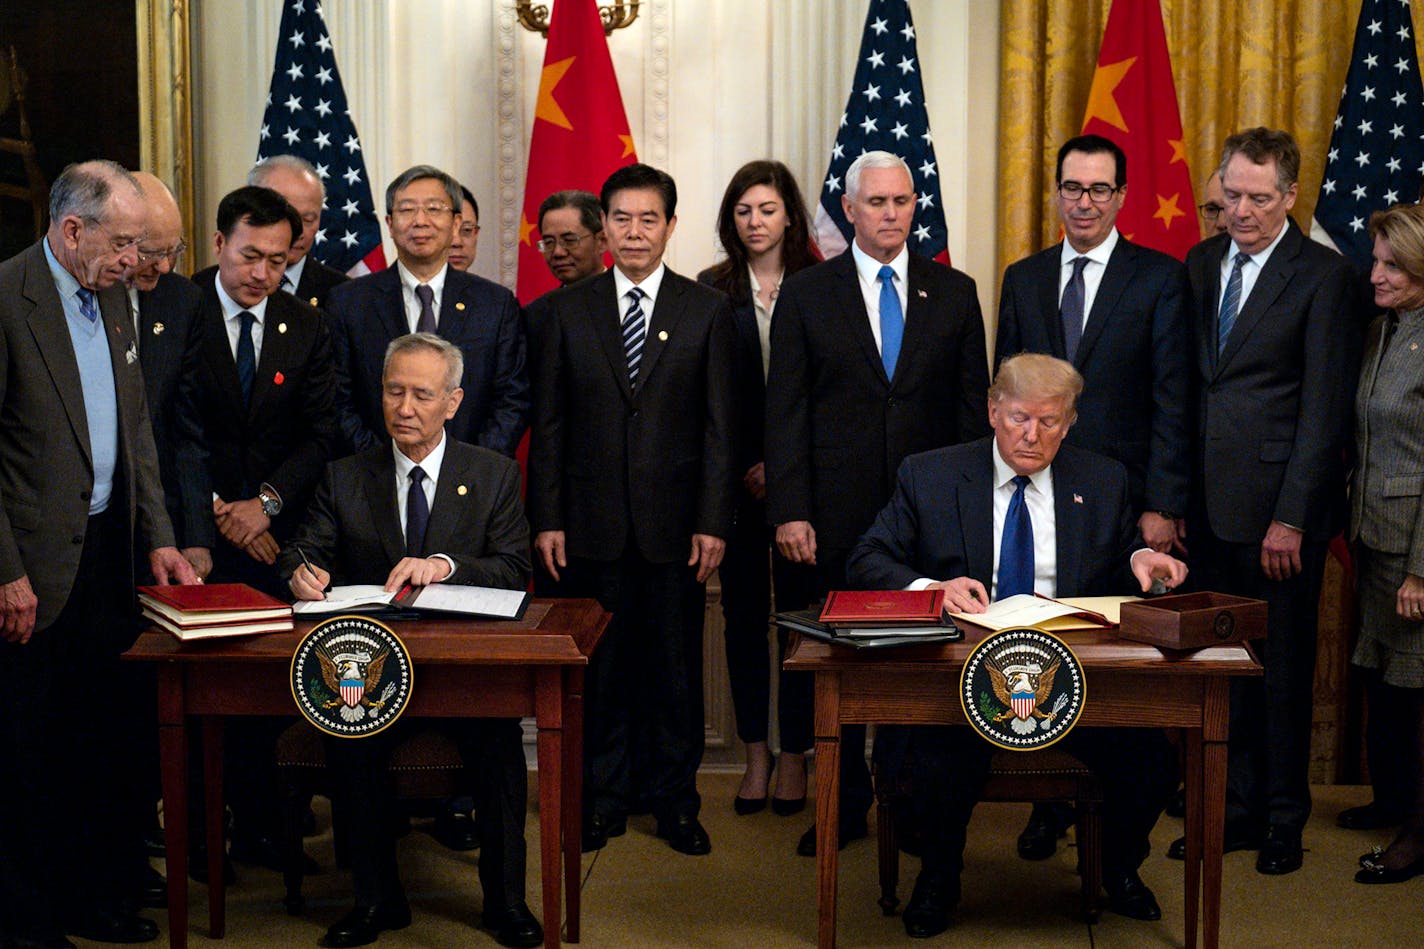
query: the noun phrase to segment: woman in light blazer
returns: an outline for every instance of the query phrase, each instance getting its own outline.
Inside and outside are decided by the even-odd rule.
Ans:
[[[1424,471],[1424,205],[1395,206],[1370,218],[1370,232],[1374,240],[1371,280],[1376,305],[1387,311],[1370,326],[1356,401],[1356,467],[1352,483],[1350,532],[1358,567],[1360,637],[1351,661],[1363,671],[1373,732],[1369,745],[1371,771],[1377,773],[1375,802],[1341,814],[1342,826],[1381,827],[1404,822],[1391,844],[1362,857],[1355,881],[1366,884],[1393,883],[1424,873],[1424,687]]]

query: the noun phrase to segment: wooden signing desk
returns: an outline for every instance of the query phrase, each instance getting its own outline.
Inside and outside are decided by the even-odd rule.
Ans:
[[[506,622],[434,618],[390,622],[410,651],[415,667],[413,695],[404,717],[534,717],[537,722],[543,918],[546,948],[560,943],[561,866],[567,906],[568,941],[579,941],[579,878],[581,862],[582,693],[584,669],[611,617],[593,600],[533,600],[523,620]],[[224,933],[222,754],[222,723],[225,715],[297,715],[289,682],[291,661],[298,641],[322,618],[297,620],[295,632],[184,643],[164,631],[149,630],[124,657],[157,664],[161,767],[165,818],[170,946],[187,946],[188,832],[187,718],[201,718],[209,867],[209,931],[214,939]]]
[[[1230,678],[1263,674],[1260,666],[1245,645],[1223,645],[1173,657],[1152,646],[1121,640],[1111,631],[1062,633],[1084,667],[1088,698],[1078,727],[1123,726],[1182,729],[1185,738],[1187,795],[1185,891],[1187,947],[1196,946],[1199,901],[1204,945],[1212,949],[1218,944]],[[960,674],[971,650],[987,633],[969,626],[963,643],[856,651],[799,636],[784,664],[787,669],[815,674],[816,804],[818,911],[818,946],[829,949],[836,943],[840,726],[855,723],[918,724],[965,724],[959,697]]]

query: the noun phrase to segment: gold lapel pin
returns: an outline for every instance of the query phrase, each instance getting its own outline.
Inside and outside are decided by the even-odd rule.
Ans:
[[[462,484],[457,487],[457,495],[463,496],[467,494],[469,489],[464,485]]]
[[[659,341],[665,342],[669,339],[669,335],[666,330],[664,330],[659,332],[658,337]]]
[[[457,302],[455,307],[458,311],[462,311],[466,308],[464,302]]]
[[[310,298],[310,305],[314,306],[318,306],[318,298],[314,296]]]
[[[154,336],[161,335],[164,331],[165,327],[162,322],[155,322],[152,327],[152,332]]]
[[[281,334],[285,334],[287,331],[287,324],[284,322],[278,324],[278,332]]]

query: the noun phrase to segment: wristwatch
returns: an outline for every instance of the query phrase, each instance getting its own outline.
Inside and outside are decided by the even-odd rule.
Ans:
[[[262,483],[257,496],[261,504],[263,513],[270,518],[278,515],[282,511],[283,503],[280,496],[270,484]]]

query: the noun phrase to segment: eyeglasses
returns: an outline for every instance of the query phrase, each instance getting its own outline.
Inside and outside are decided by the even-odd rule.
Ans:
[[[1088,194],[1091,202],[1098,204],[1107,203],[1122,188],[1112,186],[1105,183],[1096,183],[1087,187],[1076,181],[1065,181],[1058,184],[1058,192],[1064,199],[1073,202],[1078,201],[1084,193]]]
[[[1214,222],[1226,209],[1221,205],[1213,203],[1205,203],[1198,206],[1198,210],[1201,216],[1205,221]]]
[[[567,251],[572,252],[585,240],[593,236],[592,232],[579,235],[566,234],[555,237],[542,237],[536,244],[537,248],[544,254],[552,253],[556,246],[561,246]]]
[[[395,218],[406,220],[412,219],[419,213],[423,211],[430,220],[440,220],[453,213],[450,205],[433,202],[424,204],[411,203],[400,203],[394,207],[392,213]]]
[[[137,245],[140,241],[140,237],[130,237],[122,235],[116,236],[108,236],[109,230],[107,226],[93,218],[84,218],[83,220],[92,225],[95,231],[106,236],[112,252],[116,254],[121,254]]]
[[[463,239],[469,238],[474,236],[480,231],[480,226],[476,224],[463,224],[458,230],[459,236]]]
[[[175,247],[164,250],[147,250],[141,247],[138,251],[140,264],[153,263],[167,258],[171,263],[176,264],[187,248],[185,241],[180,241]]]

